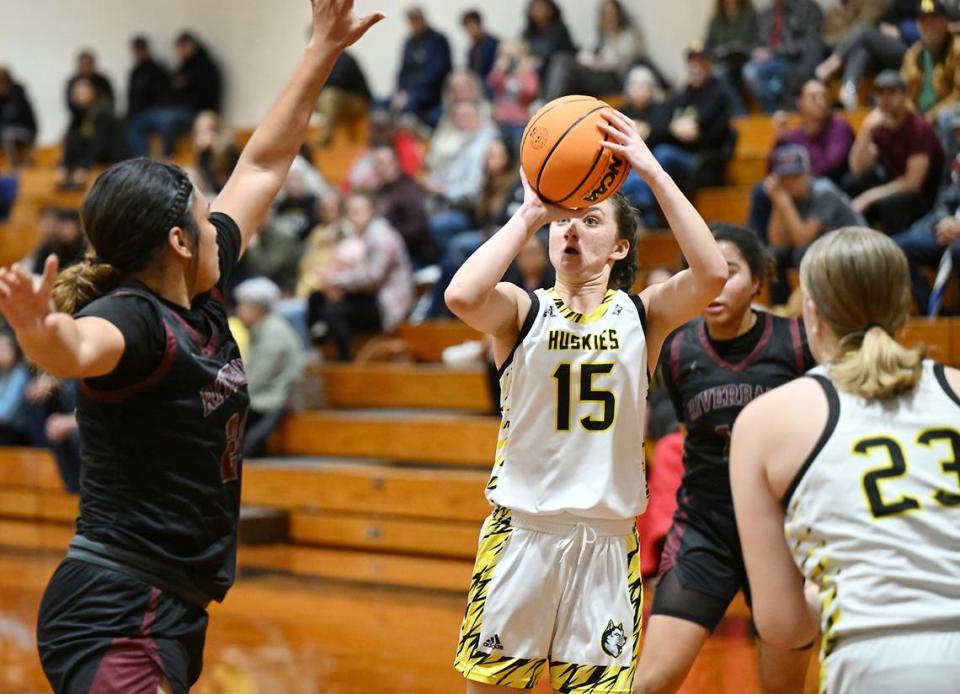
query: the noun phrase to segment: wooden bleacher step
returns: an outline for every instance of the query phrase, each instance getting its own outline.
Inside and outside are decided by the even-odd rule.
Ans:
[[[412,463],[469,466],[489,468],[493,461],[499,422],[496,418],[472,415],[435,414],[410,411],[389,412],[385,411],[329,412],[292,413],[271,440],[271,451],[291,455],[362,458]]]
[[[697,192],[694,200],[696,208],[707,222],[721,222],[744,225],[747,223],[749,212],[751,187],[747,186],[727,187],[703,188]]]

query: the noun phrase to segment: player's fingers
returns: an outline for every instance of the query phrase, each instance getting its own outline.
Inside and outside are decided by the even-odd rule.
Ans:
[[[598,123],[598,129],[613,137],[617,142],[626,143],[628,139],[628,135],[621,130],[618,129],[605,122]]]
[[[48,296],[52,291],[57,278],[58,270],[58,259],[56,255],[50,254],[47,258],[44,264],[43,273],[39,291],[42,296]]]
[[[621,112],[611,108],[603,111],[602,112],[603,117],[616,128],[628,133],[634,129],[632,121],[624,116]]]
[[[10,297],[12,292],[7,282],[0,278],[0,302]]]
[[[627,147],[623,145],[616,142],[610,141],[604,141],[600,143],[600,146],[615,152],[626,155]]]

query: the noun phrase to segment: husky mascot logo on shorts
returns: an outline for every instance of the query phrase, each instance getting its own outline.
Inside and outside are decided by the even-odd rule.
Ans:
[[[611,618],[602,635],[602,650],[613,658],[618,658],[622,652],[626,643],[626,639],[622,623],[620,624],[615,624]]]

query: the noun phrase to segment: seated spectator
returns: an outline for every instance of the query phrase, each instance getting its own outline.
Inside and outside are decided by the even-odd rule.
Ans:
[[[747,111],[743,96],[745,86],[742,77],[743,68],[750,58],[751,49],[757,44],[757,16],[751,0],[716,0],[713,16],[710,21],[704,43],[704,49],[713,61],[715,74],[727,90],[732,116],[746,115]]]
[[[192,33],[184,32],[179,35],[175,42],[179,63],[171,78],[171,91],[166,103],[142,112],[129,123],[128,130],[129,147],[133,156],[145,156],[149,154],[149,137],[155,133],[162,139],[162,154],[168,157],[174,153],[177,138],[189,132],[199,112],[210,110],[219,113],[222,99],[222,80],[220,70],[203,44]]]
[[[549,255],[546,236],[542,234],[533,234],[521,248],[516,258],[508,269],[503,281],[512,283],[531,293],[537,289],[553,287],[556,281],[555,271],[549,261]]]
[[[75,118],[78,114],[78,106],[73,102],[74,86],[79,80],[85,80],[93,87],[95,100],[106,110],[113,113],[115,106],[115,95],[112,84],[108,78],[97,70],[96,56],[89,50],[82,50],[76,57],[76,71],[67,81],[64,92],[65,100],[71,119]]]
[[[909,110],[905,85],[899,73],[891,70],[878,75],[874,84],[877,107],[866,118],[851,150],[849,161],[850,169],[842,187],[853,199],[854,208],[885,233],[891,235],[905,230],[931,208],[938,189],[944,158],[942,147],[932,127],[923,117]]]
[[[357,331],[391,331],[405,319],[413,303],[413,289],[411,267],[402,238],[384,219],[374,217],[373,202],[369,195],[354,193],[347,200],[345,234],[335,250],[325,278],[325,289],[310,296],[308,304],[308,317],[312,336],[318,339],[329,337],[335,344],[339,361],[349,361],[351,357],[351,339]]]
[[[917,22],[920,0],[888,0],[885,13],[879,18],[879,24],[862,20],[845,36],[829,35],[827,41],[841,39],[833,44],[833,51],[816,69],[816,77],[825,83],[842,68],[841,87],[839,97],[842,104],[849,111],[859,109],[859,91],[860,83],[867,73],[900,68],[907,47],[919,39]],[[869,17],[871,13],[867,6],[871,3],[863,2],[859,17]],[[858,3],[851,3],[845,3],[852,6]]]
[[[64,138],[62,161],[57,172],[57,184],[65,189],[83,188],[86,184],[93,167],[114,163],[124,158],[126,154],[121,127],[110,109],[103,100],[98,100],[92,83],[84,78],[73,82],[71,101],[73,107],[72,118]]]
[[[753,49],[750,60],[743,68],[743,77],[750,91],[766,113],[772,113],[787,104],[792,104],[802,85],[813,73],[822,56],[821,32],[823,20],[823,12],[814,0],[773,0],[771,7],[761,12],[758,19],[758,45]]]
[[[463,134],[454,121],[455,107],[462,103],[472,104],[476,109],[482,128],[488,128],[494,125],[493,112],[482,85],[475,74],[462,70],[456,70],[450,74],[445,84],[439,121],[429,138],[429,158],[428,167],[441,169],[458,156],[462,145]]]
[[[598,13],[598,34],[596,43],[591,50],[582,50],[579,55],[564,52],[554,56],[546,73],[543,95],[544,100],[548,101],[570,94],[582,94],[601,96],[618,92],[629,69],[643,58],[644,52],[642,37],[619,0],[601,0]],[[658,71],[644,59],[645,63],[660,77]]]
[[[413,7],[406,12],[411,33],[404,43],[397,90],[391,101],[392,110],[414,114],[421,122],[434,127],[438,120],[444,82],[453,67],[448,39],[429,25],[421,8]]]
[[[37,133],[37,124],[32,105],[23,86],[15,81],[7,69],[0,68],[0,145],[10,168],[18,168],[28,160],[28,151],[35,141]]]
[[[346,125],[353,125],[364,120],[369,110],[372,97],[365,74],[353,55],[350,51],[344,51],[337,59],[319,97],[316,109],[319,118],[319,132],[318,141],[321,146],[329,145],[334,129]],[[360,129],[352,129],[355,133]]]
[[[938,117],[942,119],[939,129],[945,143],[953,140],[949,124],[952,106],[960,100],[960,40],[950,33],[948,12],[940,0],[928,0],[920,4],[918,23],[921,39],[906,51],[900,71],[906,85],[907,95],[917,112],[924,114],[931,123],[938,123]]]
[[[470,102],[461,102],[454,107],[452,123],[454,130],[451,134],[454,142],[458,143],[454,156],[446,158],[439,157],[440,143],[432,140],[426,161],[430,174],[425,184],[429,192],[433,194],[433,204],[440,210],[431,217],[430,229],[439,253],[443,253],[449,240],[456,234],[471,229],[474,223],[471,214],[476,198],[484,182],[484,163],[490,142],[497,137],[496,127],[482,121],[477,105]],[[444,149],[451,144],[447,140]]]
[[[695,43],[686,51],[688,84],[664,105],[669,114],[669,123],[661,141],[652,148],[652,153],[668,173],[690,192],[699,183],[721,183],[726,162],[732,154],[736,135],[730,126],[729,104],[724,88],[712,74],[712,65],[701,44]],[[632,171],[623,191],[641,211],[648,227],[659,228],[662,224],[654,196],[644,181]],[[719,173],[720,178],[709,182],[698,180],[709,169]]]
[[[131,42],[131,50],[134,66],[130,72],[128,84],[127,117],[128,122],[140,114],[152,108],[162,105],[168,97],[171,85],[169,71],[152,57],[147,37],[142,36],[135,36]]]
[[[284,233],[301,241],[306,239],[318,222],[317,211],[318,197],[306,186],[304,174],[299,170],[291,168],[285,181],[282,195],[275,200],[275,213],[273,224],[284,229]]]
[[[194,157],[194,169],[197,174],[197,184],[202,193],[209,198],[215,197],[222,189],[237,163],[239,155],[232,133],[223,129],[218,114],[213,111],[204,111],[197,115],[193,125],[192,142]]]
[[[414,268],[421,269],[437,261],[437,250],[429,229],[429,219],[426,208],[427,192],[417,181],[401,170],[394,149],[382,145],[373,150],[373,165],[377,176],[378,184],[374,192],[375,210],[377,216],[386,220],[402,237]]]
[[[953,257],[954,274],[960,274],[960,154],[952,162],[949,183],[941,190],[933,210],[915,222],[908,230],[891,237],[904,252],[911,267],[913,297],[921,312],[931,314],[931,285],[923,269],[936,269],[948,247]],[[956,114],[950,124],[953,139],[960,142],[960,114]]]
[[[291,325],[273,309],[281,297],[279,288],[267,278],[253,278],[238,284],[234,291],[236,302],[236,315],[249,332],[249,343],[244,360],[250,398],[250,406],[247,416],[244,449],[244,457],[259,457],[265,454],[267,441],[282,421],[287,411],[293,387],[303,374],[303,363],[300,340]]]
[[[487,32],[483,24],[481,14],[475,8],[461,14],[461,24],[470,38],[470,45],[467,52],[466,61],[466,68],[478,76],[481,81],[485,81],[493,67],[498,52],[499,40]]]
[[[431,296],[423,317],[431,319],[450,316],[444,300],[444,292],[455,274],[468,257],[480,247],[494,231],[502,226],[510,215],[505,215],[505,211],[518,193],[522,197],[522,189],[514,155],[503,139],[495,139],[488,145],[483,166],[484,182],[477,196],[473,211],[472,228],[458,233],[451,237],[440,260],[441,276],[431,289]]]
[[[777,279],[771,286],[771,302],[783,305],[791,293],[786,272],[790,268],[797,268],[808,246],[822,234],[846,226],[866,226],[866,221],[852,207],[850,199],[830,180],[813,176],[809,154],[802,145],[793,144],[780,147],[773,155],[772,171],[763,184],[766,193],[772,202],[773,209],[766,235],[774,255]]]
[[[26,270],[37,276],[42,275],[43,267],[47,257],[52,254],[57,256],[59,267],[62,270],[79,262],[84,258],[87,249],[86,238],[83,232],[80,216],[77,210],[48,206],[41,210],[39,222],[40,244],[22,263]]]
[[[401,171],[408,176],[415,177],[420,175],[424,158],[423,148],[415,135],[410,129],[398,126],[396,120],[387,109],[376,109],[370,114],[369,129],[369,147],[360,153],[351,164],[347,174],[341,185],[341,190],[345,195],[354,190],[367,191],[375,189],[379,183],[375,172],[372,151],[378,147],[385,146],[392,148],[396,155]]]
[[[515,150],[519,151],[523,133],[530,118],[530,110],[540,91],[539,75],[523,41],[515,40],[506,40],[501,43],[495,64],[487,79],[494,101],[494,116],[504,136]]]
[[[299,238],[297,228],[278,220],[276,208],[271,206],[266,218],[257,233],[252,239],[243,260],[243,266],[248,272],[247,277],[267,277],[279,286],[284,294],[292,293],[295,287],[298,267],[303,249],[303,243]]]
[[[522,35],[536,64],[541,82],[543,84],[554,56],[565,54],[576,54],[576,49],[562,16],[562,12],[555,0],[529,0],[526,11],[526,25]]]
[[[46,374],[41,374],[30,381],[26,388],[24,412],[28,439],[32,447],[49,447],[55,458],[65,490],[71,493],[79,493],[80,461],[79,434],[75,415],[76,405],[76,381],[60,381]]]
[[[624,102],[619,110],[634,121],[641,136],[649,147],[654,147],[664,139],[667,133],[671,117],[658,86],[656,78],[652,71],[644,66],[636,66],[628,73],[624,87]]]
[[[343,216],[343,201],[338,193],[332,191],[321,198],[318,207],[318,223],[307,238],[299,265],[297,286],[295,292],[297,296],[305,301],[311,293],[320,292],[326,288],[326,271],[331,261],[333,250],[343,234],[342,228]]]
[[[876,27],[886,13],[888,4],[887,0],[835,0],[835,2],[826,8],[824,15],[823,37],[826,44],[832,51],[861,26]]]
[[[27,437],[24,406],[26,388],[31,378],[14,335],[7,332],[0,332],[0,446],[17,446],[26,445],[28,441]]]
[[[831,112],[826,86],[817,80],[808,80],[796,104],[801,123],[794,129],[785,131],[778,135],[768,162],[768,171],[772,161],[773,152],[786,145],[795,144],[803,146],[809,157],[812,175],[829,179],[839,184],[848,170],[848,158],[855,136],[852,128],[847,121]],[[761,182],[754,187],[752,194],[749,227],[765,240],[771,209],[771,203]]]

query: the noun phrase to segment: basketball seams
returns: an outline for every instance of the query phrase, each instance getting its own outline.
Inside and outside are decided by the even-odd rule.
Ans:
[[[564,105],[586,101],[600,101],[593,97],[572,95],[558,99],[541,109],[527,125],[522,136],[520,148],[521,154],[526,143],[527,137],[532,130],[536,123],[540,121],[544,116],[557,108]]]
[[[540,190],[542,177],[551,157],[566,137],[584,120],[592,114],[611,107],[603,102],[599,102],[601,105],[591,110],[577,118],[555,141],[547,155],[541,163],[539,169],[536,182],[534,186],[537,191],[546,202],[553,204],[557,204],[557,202],[545,197]]]
[[[610,152],[601,146],[592,165],[582,179],[573,189],[569,194],[559,200],[559,204],[568,200],[576,194],[586,183],[594,173],[600,161],[603,157],[605,153]],[[607,141],[607,135],[604,136],[602,141]],[[541,167],[541,174],[545,166],[545,165]]]

